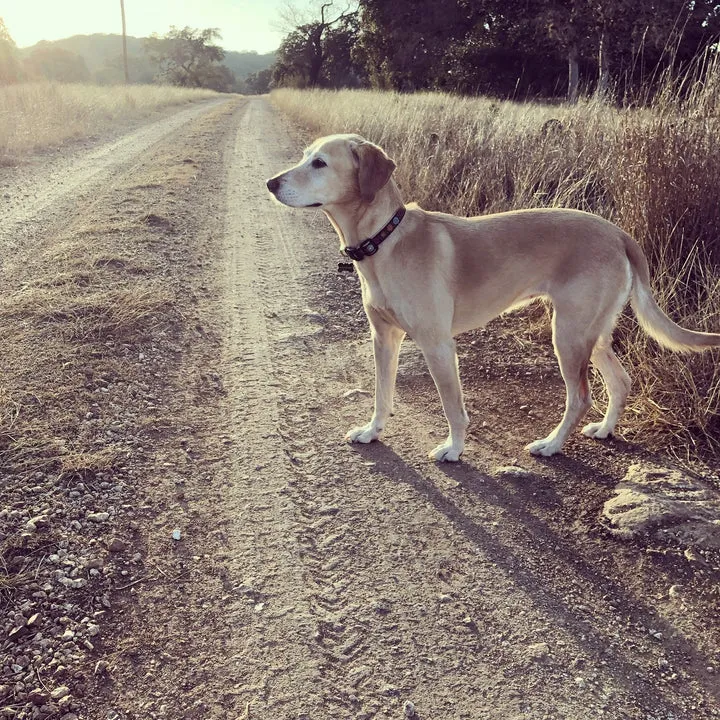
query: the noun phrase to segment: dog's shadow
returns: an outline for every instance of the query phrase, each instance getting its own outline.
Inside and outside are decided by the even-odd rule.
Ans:
[[[611,537],[589,538],[571,524],[566,530],[546,520],[563,509],[565,499],[548,477],[536,472],[504,473],[497,477],[481,471],[470,462],[436,464],[428,461],[426,472],[422,465],[412,466],[382,441],[368,445],[353,445],[354,450],[366,460],[375,463],[369,468],[390,482],[405,483],[467,538],[479,555],[486,557],[517,586],[519,593],[528,596],[536,608],[544,608],[554,623],[574,638],[580,647],[595,648],[618,684],[631,692],[638,669],[632,652],[619,649],[607,654],[607,648],[617,646],[617,638],[610,627],[588,622],[587,607],[605,606],[611,597],[619,617],[632,618],[635,624],[655,629],[673,640],[675,648],[700,667],[706,656],[691,638],[682,635],[655,612],[651,604],[629,592],[611,559],[618,540]],[[593,477],[596,482],[611,486],[617,481],[565,455],[542,461],[561,463],[565,471]],[[494,507],[506,521],[500,525],[483,523],[482,519],[488,507]],[[720,686],[700,678],[707,693],[720,700]],[[572,602],[568,600],[568,585],[582,594]],[[682,708],[675,709],[682,717]]]

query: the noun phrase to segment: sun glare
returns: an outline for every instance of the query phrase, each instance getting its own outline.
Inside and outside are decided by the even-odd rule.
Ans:
[[[29,46],[41,40],[54,40],[78,34],[90,34],[98,32],[121,32],[120,4],[118,0],[72,0],[68,3],[60,3],[55,0],[30,0],[26,2],[13,3],[0,11],[10,35],[19,47]]]
[[[188,26],[196,28],[219,28],[222,36],[221,45],[228,50],[254,50],[268,53],[279,45],[282,33],[272,26],[272,21],[276,19],[280,0],[250,0],[244,3],[233,0],[185,0],[181,4],[175,0],[124,0],[128,36],[145,37],[155,33],[164,34],[174,25],[179,27]],[[55,0],[14,0],[0,8],[0,13],[11,36],[19,47],[28,47],[42,40],[56,40],[78,35],[99,33],[116,34],[121,32],[120,0],[69,0],[62,2]]]

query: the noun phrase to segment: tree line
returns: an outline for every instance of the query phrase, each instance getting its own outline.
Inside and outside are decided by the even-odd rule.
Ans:
[[[359,0],[351,7],[328,1],[319,6],[315,19],[297,26],[282,40],[276,63],[265,78],[269,86],[320,87],[366,87],[402,91],[435,90],[509,97],[567,97],[573,102],[581,92],[611,94],[622,100],[654,86],[666,70],[682,71],[703,51],[714,51],[720,32],[720,6],[713,0],[483,0]]]
[[[134,82],[156,82],[189,87],[202,87],[224,92],[243,90],[233,72],[223,62],[226,52],[216,43],[221,37],[217,29],[211,28],[200,30],[187,27],[182,28],[172,27],[169,32],[161,36],[156,34],[142,40],[142,67],[135,73]],[[53,43],[39,43],[28,53],[21,53],[14,42],[1,17],[0,19],[0,85],[43,79],[64,82],[90,82],[94,79],[82,55],[63,48]],[[119,72],[122,59],[120,54],[110,59],[100,75],[119,80],[122,76]]]
[[[601,94],[621,101],[650,96],[667,70],[680,75],[701,53],[716,52],[720,29],[720,4],[713,0],[475,0],[319,0],[312,17],[293,25],[282,41],[273,66],[250,75],[241,86],[224,62],[218,29],[173,28],[164,36],[154,35],[144,40],[144,54],[147,61],[145,80],[225,91],[264,92],[273,87],[374,88],[401,91],[433,90],[516,98],[578,98],[581,92]],[[43,78],[76,82],[90,82],[91,76],[81,56],[49,44],[38,44],[28,56],[21,56],[0,17],[0,84]]]

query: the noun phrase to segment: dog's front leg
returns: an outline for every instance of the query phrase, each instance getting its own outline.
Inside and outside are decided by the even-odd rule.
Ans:
[[[469,420],[465,410],[458,368],[458,363],[454,340],[450,339],[438,342],[421,343],[416,340],[424,355],[431,374],[438,390],[449,427],[449,436],[445,442],[434,449],[429,453],[429,457],[436,461],[454,462],[458,461],[464,449],[466,431]]]
[[[393,410],[393,402],[400,346],[405,335],[404,331],[386,322],[369,310],[368,315],[371,326],[375,367],[375,403],[374,412],[370,422],[366,425],[354,428],[347,433],[346,439],[350,442],[370,443],[378,438]]]

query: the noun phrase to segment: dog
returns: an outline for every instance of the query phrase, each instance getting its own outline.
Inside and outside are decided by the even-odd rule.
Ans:
[[[339,235],[341,251],[352,258],[361,283],[363,303],[371,329],[375,366],[375,407],[370,422],[347,432],[348,442],[370,443],[378,438],[392,412],[400,344],[408,334],[423,353],[441,399],[450,432],[447,440],[429,453],[433,461],[458,461],[464,449],[468,420],[460,382],[454,336],[481,327],[500,314],[538,298],[548,299],[553,305],[552,329],[554,349],[566,387],[566,406],[562,419],[549,435],[526,446],[532,455],[551,456],[558,452],[592,405],[588,376],[590,362],[600,373],[608,395],[608,406],[602,421],[586,425],[582,431],[588,437],[602,440],[612,434],[624,407],[632,382],[611,348],[611,336],[618,316],[629,299],[642,328],[663,346],[678,351],[699,351],[720,345],[720,334],[690,331],[674,323],[659,307],[651,293],[648,263],[638,243],[620,228],[599,216],[573,209],[528,209],[468,218],[424,210],[416,204],[405,205],[393,176],[396,164],[379,146],[353,133],[322,137],[307,148],[299,164],[267,180],[267,188],[281,204],[296,208],[320,208]]]

